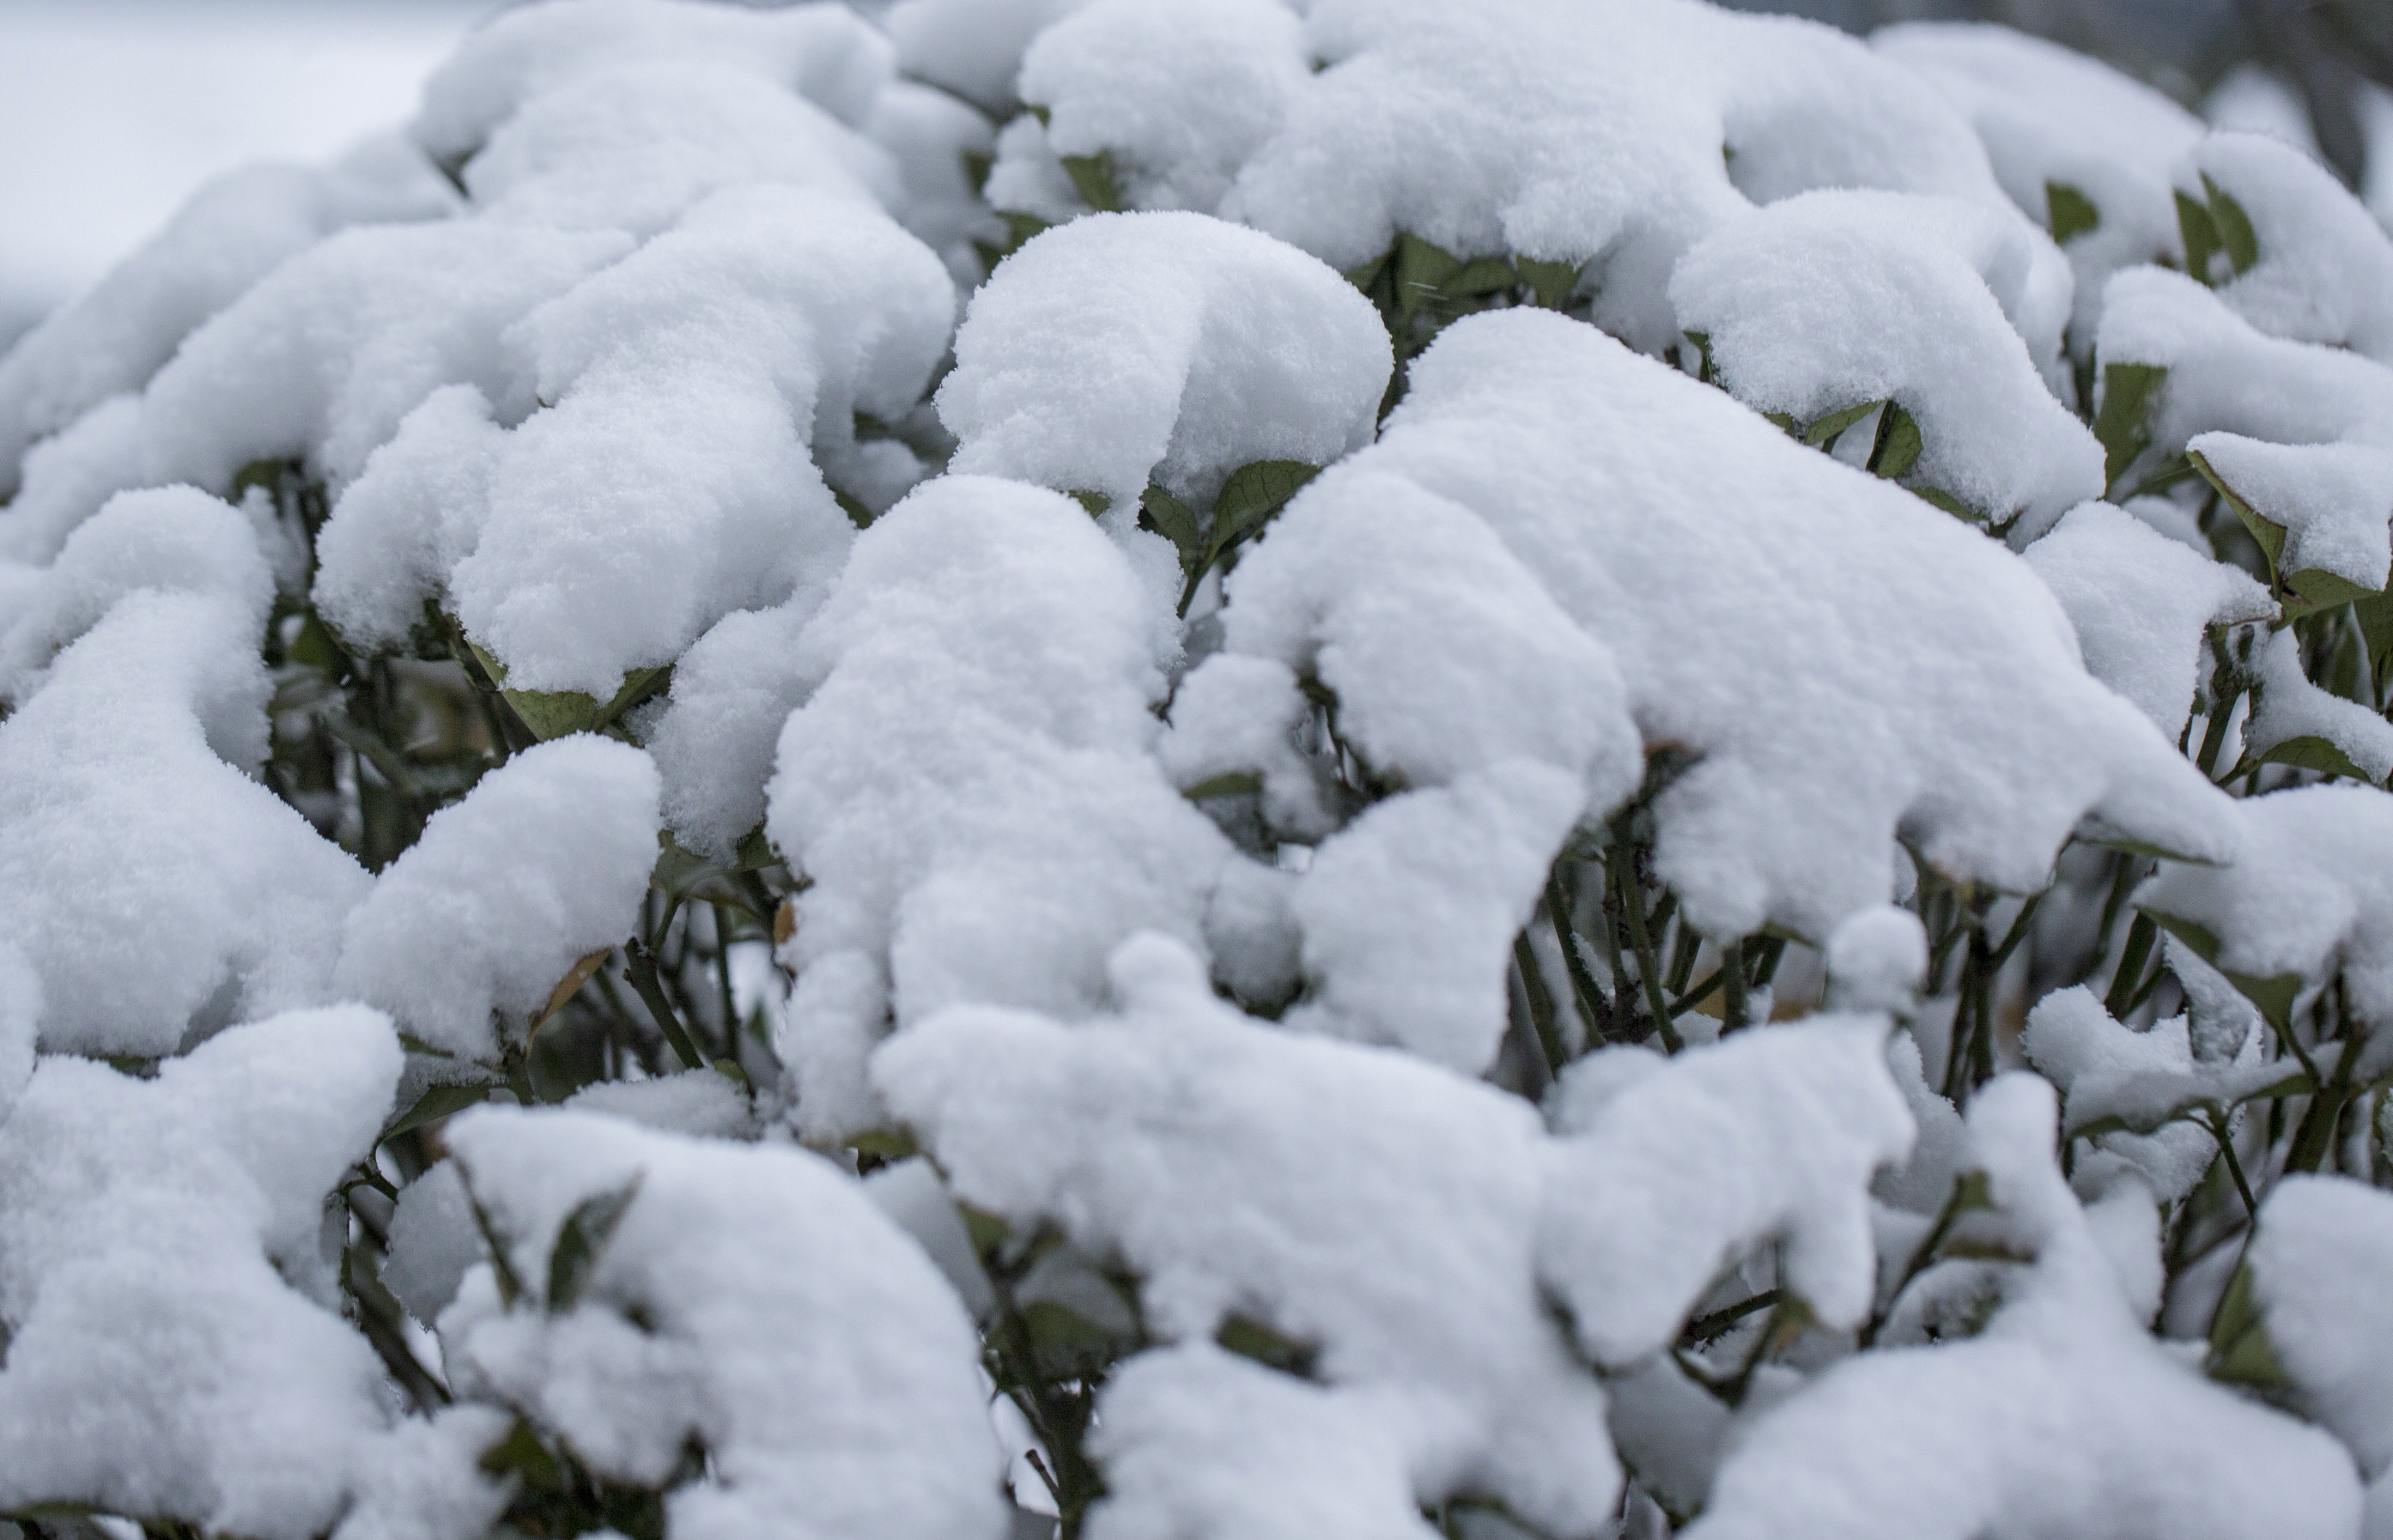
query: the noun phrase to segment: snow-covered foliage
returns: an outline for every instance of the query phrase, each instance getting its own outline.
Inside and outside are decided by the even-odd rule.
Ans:
[[[1998,29],[1910,24],[1867,40],[1679,0],[925,0],[746,7],[693,0],[540,0],[488,21],[429,82],[416,120],[326,168],[236,171],[0,362],[0,1537],[320,1540],[1709,1540],[2393,1537],[2393,241],[2324,169],[2073,55]]]

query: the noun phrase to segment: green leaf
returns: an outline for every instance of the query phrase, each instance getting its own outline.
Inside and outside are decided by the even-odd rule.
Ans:
[[[1319,473],[1319,467],[1302,462],[1275,460],[1250,463],[1230,473],[1214,502],[1211,515],[1209,563],[1219,560],[1223,555],[1255,533]]]
[[[511,1310],[527,1292],[513,1261],[510,1238],[502,1230],[474,1191],[471,1172],[457,1156],[459,1174],[463,1180],[470,1211],[491,1262],[496,1288],[503,1308]]]
[[[2312,735],[2303,735],[2280,742],[2256,756],[2254,763],[2282,764],[2306,769],[2373,785],[2372,778],[2352,762],[2343,750],[2326,738]]]
[[[830,489],[836,503],[858,531],[869,528],[874,517],[872,511],[851,493],[835,487]]]
[[[1161,488],[1151,484],[1142,496],[1143,522],[1170,542],[1181,555],[1183,570],[1201,557],[1205,549],[1196,515],[1183,503]]]
[[[1916,419],[1899,404],[1890,401],[1887,408],[1889,415],[1882,425],[1876,456],[1871,467],[1879,477],[1898,479],[1912,470],[1923,450],[1924,441]]]
[[[1408,320],[1441,296],[1448,281],[1462,270],[1463,261],[1432,243],[1408,233],[1398,235],[1395,251],[1396,288],[1400,314]]]
[[[552,1247],[547,1271],[546,1304],[551,1313],[561,1313],[573,1308],[582,1296],[597,1264],[642,1183],[636,1175],[621,1188],[585,1199],[569,1213]]]
[[[2211,257],[2221,249],[2220,236],[2208,206],[2180,189],[2174,194],[2181,238],[2185,252],[2188,274],[2206,285],[2210,283]]]
[[[2075,236],[2096,230],[2101,222],[2099,209],[2082,190],[2069,184],[2047,181],[2045,188],[2047,204],[2047,228],[2056,244],[2065,244]]]
[[[969,148],[960,151],[960,158],[965,177],[975,198],[984,196],[987,177],[993,168],[995,156],[991,150]]]
[[[1287,1374],[1305,1378],[1313,1378],[1319,1353],[1318,1345],[1289,1338],[1262,1323],[1244,1314],[1233,1314],[1224,1319],[1215,1337],[1216,1343],[1225,1350]]]
[[[2256,235],[2248,215],[2235,199],[2221,189],[2204,173],[2202,179],[2208,195],[2213,224],[2234,273],[2240,276],[2254,268],[2258,260]]]
[[[1698,349],[1698,365],[1697,377],[1702,383],[1710,384],[1716,382],[1716,372],[1711,353],[1709,333],[1686,330],[1682,334]],[[1791,419],[1787,424],[1792,432]]]
[[[505,1435],[484,1450],[477,1462],[483,1472],[494,1476],[513,1475],[520,1478],[525,1487],[541,1494],[563,1494],[569,1490],[569,1481],[561,1462],[547,1449],[530,1424],[520,1416],[513,1422]]]
[[[1120,189],[1118,172],[1108,151],[1101,150],[1092,155],[1059,157],[1061,164],[1083,201],[1098,212],[1120,212],[1126,205]]]
[[[1193,802],[1218,797],[1250,794],[1261,791],[1262,783],[1261,777],[1255,774],[1244,772],[1232,772],[1211,777],[1182,790],[1183,797]]]
[[[1845,431],[1888,404],[1884,399],[1874,399],[1832,412],[1812,421],[1803,435],[1806,443],[1814,447],[1827,448]]]
[[[2354,614],[2371,661],[2372,672],[2380,676],[2386,672],[2388,658],[2393,658],[2393,590],[2363,595],[2354,601]]]
[[[2252,1270],[2248,1261],[2236,1267],[2214,1318],[2206,1371],[2216,1380],[2247,1387],[2266,1394],[2282,1395],[2297,1388],[2274,1347],[2256,1299]]]
[[[1067,490],[1066,495],[1081,504],[1093,519],[1108,512],[1111,506],[1111,499],[1109,495],[1101,491],[1079,489]]]
[[[862,1154],[893,1162],[909,1157],[919,1153],[919,1147],[910,1134],[902,1129],[877,1129],[863,1131],[846,1140],[847,1146]]]
[[[1552,262],[1516,255],[1512,264],[1521,281],[1528,286],[1537,306],[1552,309],[1562,309],[1578,284],[1583,269],[1581,265],[1563,262]]]
[[[1932,487],[1916,485],[1905,488],[1915,495],[1964,522],[1978,524],[1986,522],[1984,516],[1952,494]]]
[[[495,1077],[487,1080],[469,1083],[446,1083],[430,1086],[412,1105],[385,1127],[375,1142],[379,1144],[480,1103],[505,1086],[503,1080]]]
[[[764,870],[780,863],[781,858],[770,842],[761,823],[741,838],[735,851],[735,869],[742,871]]]
[[[2164,366],[2132,363],[2111,363],[2103,365],[2100,401],[2094,430],[2106,453],[2106,486],[2115,487],[2135,461],[2151,444],[2151,422],[2167,371]]]
[[[1500,257],[1479,257],[1468,262],[1444,284],[1445,294],[1457,298],[1477,298],[1508,291],[1520,286],[1520,277],[1510,261]]]
[[[542,741],[607,726],[627,711],[669,686],[672,664],[631,672],[611,698],[603,704],[581,692],[547,692],[506,687],[506,667],[477,643],[468,643],[475,657],[528,728]]]

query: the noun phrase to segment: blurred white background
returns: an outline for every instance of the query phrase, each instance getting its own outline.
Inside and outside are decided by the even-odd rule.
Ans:
[[[400,123],[412,112],[421,81],[493,0],[0,0],[0,342],[86,284],[163,223],[187,195],[214,174],[248,160],[326,160],[363,133]]]

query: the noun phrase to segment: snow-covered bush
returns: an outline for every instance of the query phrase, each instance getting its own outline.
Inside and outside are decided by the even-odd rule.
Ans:
[[[917,0],[749,9],[686,0],[550,0],[503,12],[429,82],[415,122],[327,168],[236,172],[0,362],[0,1534],[385,1540],[1518,1538],[2393,1539],[2393,243],[2326,172],[2271,140],[2217,133],[2104,66],[1996,29],[1907,25],[1871,39],[1668,0]]]

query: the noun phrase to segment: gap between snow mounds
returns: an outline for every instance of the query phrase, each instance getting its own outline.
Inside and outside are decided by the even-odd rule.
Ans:
[[[1811,937],[1893,892],[1898,838],[1950,874],[2020,892],[2040,887],[2062,842],[2080,829],[2211,861],[2233,855],[2238,832],[2220,796],[2129,705],[2088,678],[2060,606],[2010,553],[1890,487],[1807,450],[1724,397],[1576,321],[1520,310],[1458,321],[1416,365],[1414,389],[1376,443],[1301,492],[1228,584],[1224,651],[1190,675],[1181,699],[1212,701],[1162,745],[1164,763],[1183,786],[1238,764],[1272,788],[1302,773],[1238,723],[1299,721],[1308,680],[1336,698],[1340,732],[1379,776],[1403,790],[1329,838],[1288,900],[1303,928],[1313,1025],[1399,1042],[1461,1068],[1484,1066],[1501,1035],[1507,951],[1567,835],[1635,789],[1644,748],[1668,744],[1700,759],[1656,799],[1656,868],[1706,934],[1741,936],[1771,924]]]

